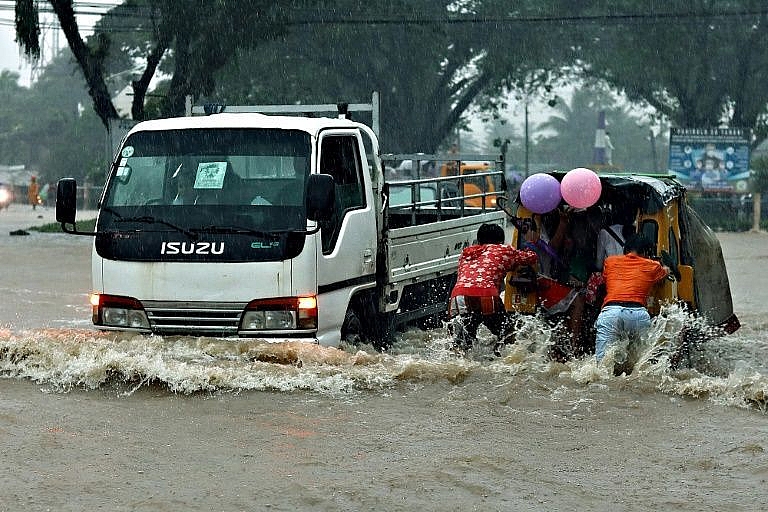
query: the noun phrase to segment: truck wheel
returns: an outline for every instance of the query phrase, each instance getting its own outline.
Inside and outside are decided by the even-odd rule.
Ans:
[[[341,329],[341,340],[352,345],[360,345],[364,340],[363,325],[358,314],[352,309],[348,309]]]

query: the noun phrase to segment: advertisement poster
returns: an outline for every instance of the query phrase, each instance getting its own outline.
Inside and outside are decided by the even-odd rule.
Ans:
[[[702,191],[717,192],[735,192],[744,193],[748,191],[749,167],[749,142],[750,134],[748,130],[729,128],[696,129],[692,128],[672,128],[670,135],[669,169],[688,188]]]

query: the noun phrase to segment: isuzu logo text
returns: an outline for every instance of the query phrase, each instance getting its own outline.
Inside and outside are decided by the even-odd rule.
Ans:
[[[162,242],[161,249],[161,254],[170,255],[188,255],[192,254],[203,255],[219,255],[223,254],[224,246],[224,242],[166,242]]]

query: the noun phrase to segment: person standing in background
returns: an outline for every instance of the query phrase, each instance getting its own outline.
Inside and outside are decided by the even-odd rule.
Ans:
[[[605,164],[609,166],[613,166],[612,154],[614,147],[611,141],[609,132],[605,131]]]
[[[28,199],[34,210],[36,209],[36,207],[40,200],[39,195],[39,185],[35,176],[31,176],[28,188]]]
[[[49,197],[50,189],[50,185],[49,183],[45,183],[40,190],[39,199],[40,204],[45,207],[48,206]]]
[[[54,181],[48,184],[47,205],[51,207],[55,207],[56,197],[56,193],[57,185]]]

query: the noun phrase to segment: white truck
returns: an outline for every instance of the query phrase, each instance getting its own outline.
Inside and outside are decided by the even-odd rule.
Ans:
[[[376,133],[364,124],[349,120],[349,106],[341,103],[338,118],[250,113],[243,107],[219,108],[217,113],[147,121],[133,127],[118,147],[101,197],[95,232],[79,231],[76,225],[76,181],[68,177],[59,181],[55,216],[66,232],[93,236],[91,299],[94,325],[100,329],[176,335],[262,338],[269,341],[302,340],[329,346],[366,339],[379,348],[386,346],[389,332],[402,325],[444,313],[462,249],[473,243],[480,223],[491,222],[506,225],[506,214],[491,207],[494,192],[480,191],[481,207],[465,206],[462,177],[418,177],[393,183],[384,181],[382,160],[413,159],[418,166],[434,157],[422,155],[380,155]],[[301,112],[328,111],[329,105],[301,105]],[[390,188],[399,190],[398,204],[389,204]]]

